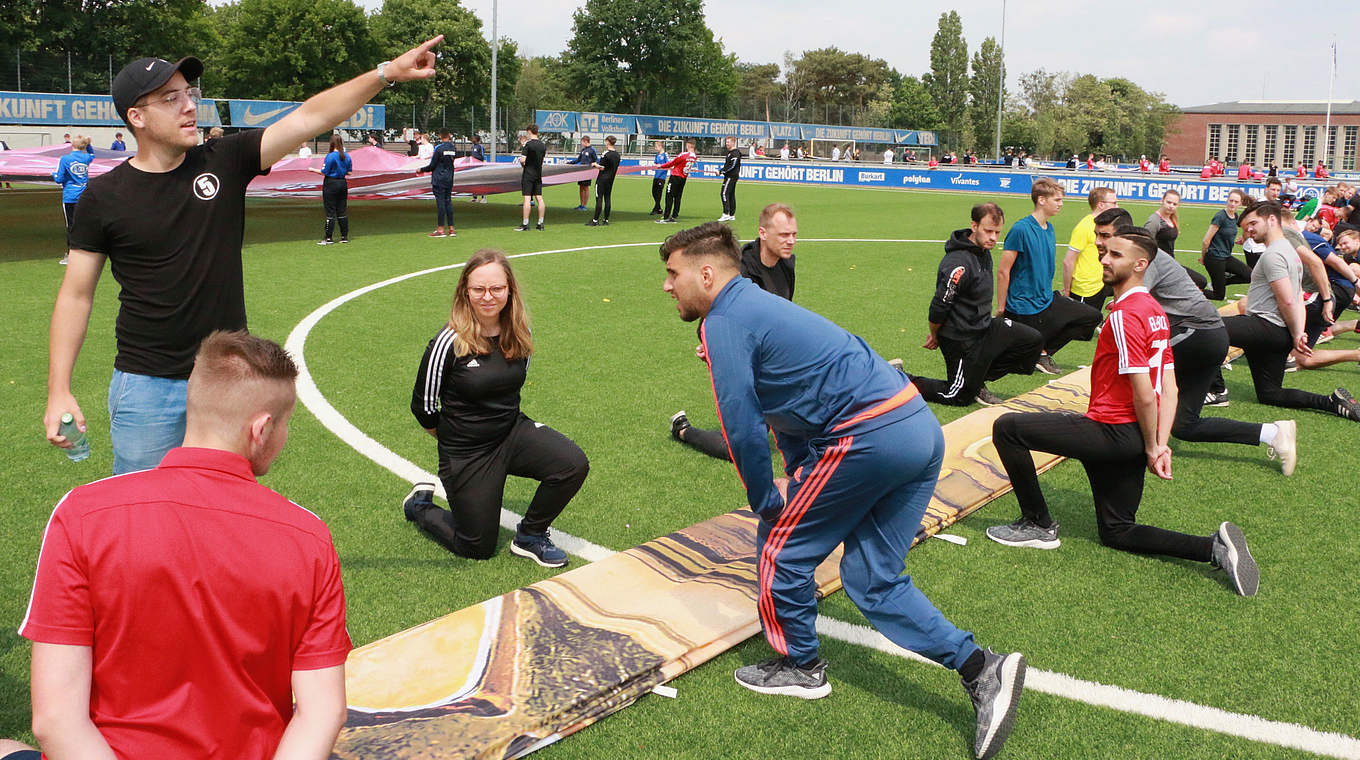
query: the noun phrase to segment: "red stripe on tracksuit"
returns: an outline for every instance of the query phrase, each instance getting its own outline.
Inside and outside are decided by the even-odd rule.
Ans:
[[[801,520],[833,474],[853,441],[853,437],[847,436],[828,449],[815,466],[808,480],[780,514],[766,539],[759,558],[759,578],[758,611],[770,645],[781,654],[787,655],[787,645],[783,630],[777,618],[772,592],[772,584],[778,555]]]

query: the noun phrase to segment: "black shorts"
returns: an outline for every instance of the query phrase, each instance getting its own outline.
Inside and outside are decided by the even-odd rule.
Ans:
[[[578,181],[578,186],[583,187],[588,187],[592,184],[590,180],[584,180],[582,181]]]
[[[543,185],[541,177],[523,176],[521,180],[521,191],[524,196],[541,196],[543,192]]]

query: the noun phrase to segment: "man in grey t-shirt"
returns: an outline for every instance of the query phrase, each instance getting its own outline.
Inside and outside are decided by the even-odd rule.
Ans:
[[[1165,312],[1170,324],[1170,344],[1176,357],[1173,367],[1178,389],[1177,408],[1171,431],[1171,435],[1182,441],[1236,443],[1246,445],[1266,444],[1269,457],[1280,459],[1284,475],[1292,475],[1296,461],[1296,423],[1290,419],[1261,425],[1218,417],[1201,418],[1200,413],[1211,392],[1226,400],[1220,368],[1229,347],[1227,332],[1217,311],[1193,282],[1183,266],[1170,255],[1157,251],[1144,273],[1143,284]],[[1103,212],[1095,218],[1096,245],[1103,257],[1105,241],[1114,236],[1149,235],[1144,228],[1133,226],[1127,211],[1115,208]]]
[[[1254,269],[1243,314],[1224,319],[1231,344],[1242,348],[1250,369],[1258,401],[1267,405],[1325,411],[1347,419],[1360,421],[1360,406],[1346,388],[1337,388],[1329,397],[1282,386],[1286,361],[1291,351],[1306,357],[1312,353],[1305,330],[1305,319],[1301,288],[1302,266],[1298,254],[1284,237],[1279,203],[1257,202],[1247,207],[1239,218],[1239,224],[1245,233],[1266,247]]]

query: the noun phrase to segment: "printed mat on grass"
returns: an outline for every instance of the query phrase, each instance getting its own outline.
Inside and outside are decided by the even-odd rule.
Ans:
[[[725,514],[356,649],[347,662],[348,719],[333,756],[344,760],[422,758],[508,758],[522,756],[624,707],[657,686],[731,648],[759,631],[756,607],[755,515],[745,509]],[[1090,374],[1083,369],[995,407],[979,409],[945,426],[946,456],[939,483],[917,540],[921,541],[1011,489],[990,442],[992,420],[1008,411],[1085,411]],[[819,597],[839,589],[839,549],[816,570]],[[1035,465],[1045,471],[1061,459],[1041,453]]]

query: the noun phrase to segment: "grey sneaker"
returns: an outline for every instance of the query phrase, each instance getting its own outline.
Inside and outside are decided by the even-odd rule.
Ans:
[[[976,402],[984,406],[994,406],[1002,404],[1005,400],[993,393],[984,385],[979,390],[975,398]]]
[[[517,527],[515,536],[510,545],[510,551],[514,554],[532,559],[542,567],[557,568],[562,567],[568,564],[568,555],[551,541],[547,532],[539,535],[525,533]]]
[[[680,410],[674,415],[670,419],[672,437],[678,441],[683,441],[681,434],[684,429],[691,427],[691,423],[688,420],[684,410]]]
[[[896,357],[887,361],[889,365],[900,372],[904,372],[904,361],[900,357]]]
[[[992,540],[1007,546],[1046,549],[1057,549],[1061,543],[1058,537],[1059,524],[1055,521],[1049,528],[1042,527],[1028,517],[1022,517],[1011,524],[993,526],[986,529],[986,535]]]
[[[1285,372],[1296,372],[1298,368],[1296,358],[1292,355],[1287,357],[1285,365]]]
[[[963,687],[970,697],[976,712],[975,757],[980,760],[993,757],[998,753],[1011,732],[1022,691],[1027,666],[1023,655],[1017,652],[1003,655],[984,648],[985,665],[975,681],[962,681]]]
[[[1334,404],[1334,412],[1337,416],[1354,421],[1360,421],[1360,406],[1346,388],[1337,388],[1330,397],[1330,401]]]
[[[1057,375],[1061,373],[1061,369],[1052,358],[1052,357],[1046,354],[1041,354],[1036,362],[1036,369],[1045,374],[1052,375]]]
[[[1257,593],[1259,585],[1259,569],[1249,550],[1242,529],[1230,522],[1223,522],[1213,537],[1212,558],[1212,565],[1227,572],[1237,593],[1243,596],[1253,596]]]
[[[1267,456],[1271,459],[1277,459],[1281,460],[1282,474],[1288,476],[1293,474],[1297,460],[1297,450],[1296,446],[1297,430],[1296,422],[1292,420],[1282,420],[1274,423],[1279,428],[1274,439],[1267,447]]]
[[[1207,392],[1204,399],[1203,406],[1208,407],[1226,407],[1230,404],[1227,390],[1221,393]]]
[[[793,696],[805,699],[817,699],[828,695],[832,690],[825,674],[827,662],[820,658],[808,665],[800,667],[791,662],[787,657],[781,656],[752,665],[745,666],[736,670],[734,676],[737,683],[753,691],[764,694]]]

